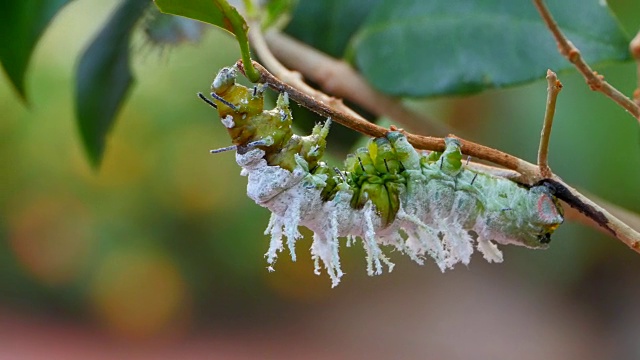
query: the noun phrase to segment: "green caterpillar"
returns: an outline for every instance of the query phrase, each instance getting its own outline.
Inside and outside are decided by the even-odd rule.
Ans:
[[[552,192],[544,185],[526,188],[506,179],[468,169],[463,166],[459,141],[447,137],[445,152],[417,152],[400,132],[388,132],[385,137],[371,139],[367,147],[358,149],[346,158],[344,170],[333,169],[321,160],[325,149],[330,120],[323,125],[316,125],[309,136],[294,135],[291,129],[292,120],[287,94],[281,94],[274,110],[263,110],[263,85],[250,89],[236,83],[237,69],[223,68],[212,83],[213,103],[234,144],[230,149],[237,150],[236,159],[248,181],[247,193],[256,203],[271,210],[272,216],[265,234],[271,234],[271,243],[266,256],[271,268],[283,246],[283,237],[295,262],[295,243],[301,236],[297,226],[305,226],[314,232],[311,254],[318,274],[323,263],[335,287],[342,275],[339,258],[339,237],[346,237],[348,244],[361,238],[367,254],[367,270],[370,275],[381,273],[385,264],[391,272],[393,266],[382,250],[380,245],[391,245],[422,265],[425,255],[431,256],[443,272],[457,263],[468,264],[475,246],[489,262],[502,262],[502,254],[494,243],[522,245],[531,248],[547,248],[551,234],[563,221],[562,210]]]

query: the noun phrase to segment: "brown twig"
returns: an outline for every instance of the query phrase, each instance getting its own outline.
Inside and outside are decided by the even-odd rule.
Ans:
[[[409,109],[400,100],[381,93],[369,86],[365,79],[345,62],[331,57],[276,30],[269,31],[266,35],[262,33],[258,22],[252,22],[250,27],[249,36],[253,47],[265,67],[277,77],[287,83],[311,95],[315,90],[307,85],[298,71],[292,71],[285,66],[292,66],[311,80],[319,84],[327,93],[350,100],[377,116],[386,116],[390,118],[396,123],[409,130],[425,132],[435,135],[444,135],[450,132],[447,126]],[[344,106],[343,111],[348,112],[352,110]],[[328,100],[335,103],[341,100]],[[341,107],[341,104],[334,103],[335,106]]]
[[[598,203],[601,207],[605,208],[612,214],[623,221],[636,231],[640,231],[640,217],[636,214],[589,193],[583,191],[583,195],[593,201]],[[607,235],[611,233],[604,228],[599,226],[592,226],[596,223],[592,219],[584,216],[577,210],[572,208],[565,208],[565,219],[582,223],[583,224],[598,229]]]
[[[562,88],[562,84],[558,79],[556,73],[548,69],[546,78],[548,83],[547,94],[547,99],[545,112],[538,153],[538,164],[542,178],[551,178],[552,173],[548,165],[548,149],[552,125],[555,112],[557,97]]]
[[[640,122],[640,106],[626,96],[621,92],[604,80],[603,76],[596,73],[592,69],[584,60],[580,52],[566,37],[561,31],[550,13],[543,0],[533,0],[534,4],[539,12],[544,21],[556,40],[560,53],[571,62],[584,77],[587,83],[592,90],[601,92],[626,110]]]
[[[629,48],[631,54],[635,60],[637,69],[636,71],[637,75],[637,87],[633,95],[634,100],[637,105],[640,106],[640,30],[630,43]]]
[[[445,135],[451,131],[447,126],[426,116],[415,112],[405,106],[400,99],[386,95],[372,88],[362,76],[343,60],[336,59],[285,34],[274,30],[263,34],[270,51],[286,66],[302,73],[304,77],[318,84],[324,92],[349,100],[377,116],[385,116],[391,118],[393,122],[410,131],[426,133],[436,136]],[[266,63],[266,69],[272,70]]]
[[[290,70],[284,66],[274,57],[266,43],[260,31],[260,23],[250,22],[249,38],[254,49],[259,55],[267,67],[274,70],[278,74],[277,78],[281,79],[281,82],[286,84],[300,92],[316,98],[334,109],[350,116],[351,117],[360,119],[366,122],[367,121],[354,111],[343,104],[341,100],[327,95],[311,87],[302,80],[302,76],[298,72]],[[269,75],[275,79],[276,77],[269,73]],[[268,72],[261,66],[262,69]]]
[[[589,223],[603,228],[627,245],[636,252],[640,253],[640,234],[617,218],[571,187],[556,175],[552,174],[550,179],[543,179],[537,166],[509,154],[481,145],[458,138],[461,142],[463,153],[481,159],[487,160],[522,174],[515,181],[530,185],[543,180],[552,185],[556,188],[560,198],[579,211],[580,216],[591,219]],[[370,123],[358,115],[352,115],[353,111],[347,113],[333,107],[322,100],[325,98],[334,99],[313,89],[313,96],[305,93],[283,82],[271,74],[259,64],[254,61],[254,66],[261,74],[260,81],[279,92],[287,92],[290,98],[307,108],[323,116],[330,117],[335,121],[356,131],[374,137],[384,136],[388,130],[383,127]],[[440,151],[444,151],[444,139],[440,138],[421,136],[404,132],[410,143],[417,148],[422,149]],[[245,71],[241,60],[236,65],[241,71]]]
[[[555,195],[564,201],[579,212],[585,217],[589,219],[587,223],[599,225],[600,228],[605,230],[635,251],[640,253],[640,233],[632,228],[605,209],[561,180],[558,176],[553,175],[552,179],[544,180],[555,187]]]

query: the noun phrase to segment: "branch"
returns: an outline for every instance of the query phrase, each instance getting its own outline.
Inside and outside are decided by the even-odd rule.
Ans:
[[[623,221],[636,231],[640,231],[640,216],[637,214],[613,204],[592,194],[583,191],[583,195],[596,202],[612,214]],[[604,233],[609,234],[611,233],[604,228],[599,226],[593,226],[596,224],[594,220],[585,216],[575,209],[571,208],[565,210],[565,219],[578,222],[591,227],[601,230]]]
[[[553,71],[549,70],[548,69],[546,78],[548,83],[547,93],[548,92],[545,112],[538,154],[538,164],[542,176],[546,178],[551,177],[551,171],[548,165],[548,148],[552,124],[555,112],[557,96],[562,88],[562,85]]]
[[[325,92],[351,101],[377,116],[385,116],[391,118],[397,124],[408,130],[431,134],[435,136],[448,134],[450,130],[447,126],[422,114],[417,113],[404,105],[400,99],[386,95],[372,88],[366,80],[345,61],[336,59],[320,51],[277,31],[270,31],[265,34],[265,39],[274,55],[283,62],[285,66],[298,70],[308,79],[318,84],[321,89]]]
[[[465,154],[497,164],[516,171],[522,175],[512,180],[530,185],[540,182],[544,182],[556,190],[556,196],[578,211],[584,216],[591,219],[590,224],[596,224],[610,233],[635,251],[640,253],[640,234],[604,209],[562,181],[557,175],[551,174],[551,178],[547,179],[542,178],[538,166],[501,151],[458,138],[462,145],[461,150]],[[352,111],[344,112],[325,103],[325,99],[335,102],[335,98],[330,97],[317,90],[313,90],[312,95],[301,91],[283,82],[271,74],[259,64],[254,62],[254,66],[261,75],[260,81],[278,92],[287,92],[289,97],[301,105],[323,116],[332,118],[332,120],[361,133],[374,137],[382,137],[388,132],[386,128],[370,123]],[[444,139],[417,135],[404,132],[408,140],[413,146],[419,149],[438,151],[444,151]],[[243,62],[239,60],[236,64],[240,71],[244,72]],[[342,107],[347,107],[339,101]]]
[[[319,99],[324,103],[350,117],[357,118],[367,122],[367,121],[354,111],[343,104],[341,100],[335,98],[327,95],[311,87],[303,81],[300,73],[288,69],[279,62],[270,51],[260,30],[260,24],[256,22],[250,22],[249,38],[254,49],[266,66],[275,72],[282,83],[286,83],[291,88],[297,91]],[[255,61],[254,64],[258,64],[265,71],[260,71],[264,77],[265,72],[274,79],[277,79]],[[240,61],[238,66],[243,66]],[[263,79],[259,81],[266,83]]]
[[[603,76],[596,73],[592,69],[584,60],[580,52],[566,37],[561,31],[550,13],[543,0],[533,0],[534,4],[539,12],[544,21],[556,40],[560,53],[572,63],[585,79],[591,90],[600,92],[614,101],[632,115],[640,122],[640,105],[639,105],[627,97],[621,92],[604,80]]]
[[[622,221],[587,197],[565,183],[555,174],[552,179],[545,180],[543,181],[555,188],[555,195],[590,220],[586,223],[590,225],[594,223],[600,226],[600,230],[604,229],[635,251],[640,253],[640,234]],[[635,223],[639,222],[636,215]],[[629,213],[627,212],[627,218]]]
[[[300,73],[288,69],[280,61],[285,65],[300,71],[308,78],[318,84],[325,92],[351,101],[377,116],[385,116],[390,118],[396,123],[408,129],[436,135],[446,135],[450,130],[446,125],[413,111],[405,106],[399,99],[388,96],[373,89],[360,74],[345,62],[331,57],[276,30],[268,31],[264,36],[260,31],[260,26],[250,26],[249,36],[253,47],[264,66],[276,76],[285,82],[308,93],[312,93],[312,89],[303,81]]]

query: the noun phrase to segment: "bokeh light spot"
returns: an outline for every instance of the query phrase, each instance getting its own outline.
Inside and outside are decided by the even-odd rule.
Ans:
[[[26,271],[40,281],[48,285],[63,285],[75,280],[82,272],[94,243],[90,233],[92,216],[84,205],[73,197],[58,196],[56,197],[38,197],[27,203],[23,209],[17,211],[10,221],[10,231],[9,242],[20,264],[24,267]]]
[[[187,288],[181,273],[172,260],[168,257],[148,249],[132,249],[126,247],[114,251],[106,256],[100,265],[93,279],[90,297],[92,305],[97,317],[107,328],[118,336],[135,340],[142,339],[169,332],[186,323],[187,305]]]

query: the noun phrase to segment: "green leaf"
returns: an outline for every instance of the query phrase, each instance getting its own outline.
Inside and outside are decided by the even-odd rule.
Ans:
[[[33,51],[39,39],[52,19],[70,0],[5,0],[0,2],[0,45],[0,61],[6,73],[18,94],[23,101],[27,102],[25,83],[25,74]]]
[[[284,16],[289,15],[294,8],[297,3],[297,0],[269,0],[263,7],[264,11],[264,15],[262,19],[262,27],[267,28],[278,23]]]
[[[306,0],[299,3],[294,12],[292,20],[285,30],[288,34],[332,56],[341,58],[350,39],[362,24],[371,11],[381,0],[334,0],[312,1]]]
[[[76,77],[76,114],[82,140],[92,165],[99,166],[105,147],[106,136],[111,128],[118,112],[121,107],[134,80],[130,69],[129,58],[130,38],[136,24],[150,3],[150,0],[124,0],[111,16],[106,24],[82,55],[78,67]]]
[[[247,77],[253,82],[259,81],[260,75],[256,69],[252,66],[248,41],[248,26],[245,20],[238,12],[236,8],[230,5],[224,0],[154,0],[161,12],[187,17],[217,26],[232,33],[236,38],[240,48]]]
[[[205,31],[210,28],[207,24],[192,19],[163,13],[156,7],[152,5],[145,15],[145,19],[142,26],[146,39],[152,44],[160,48],[176,46],[186,43],[196,43],[201,40]]]
[[[425,96],[472,93],[488,88],[512,85],[544,77],[547,68],[558,70],[570,68],[571,64],[559,55],[554,39],[530,1],[496,0],[476,1],[462,0],[440,1],[408,0],[384,0],[371,14],[355,38],[351,52],[358,67],[367,79],[379,90],[393,95]],[[595,0],[558,0],[547,2],[550,10],[567,37],[578,47],[587,61],[593,64],[607,60],[629,60],[627,38],[603,1]]]
[[[186,17],[197,20],[217,26],[235,35],[233,28],[226,19],[225,15],[219,6],[218,1],[214,0],[155,0],[156,5],[162,12]]]

